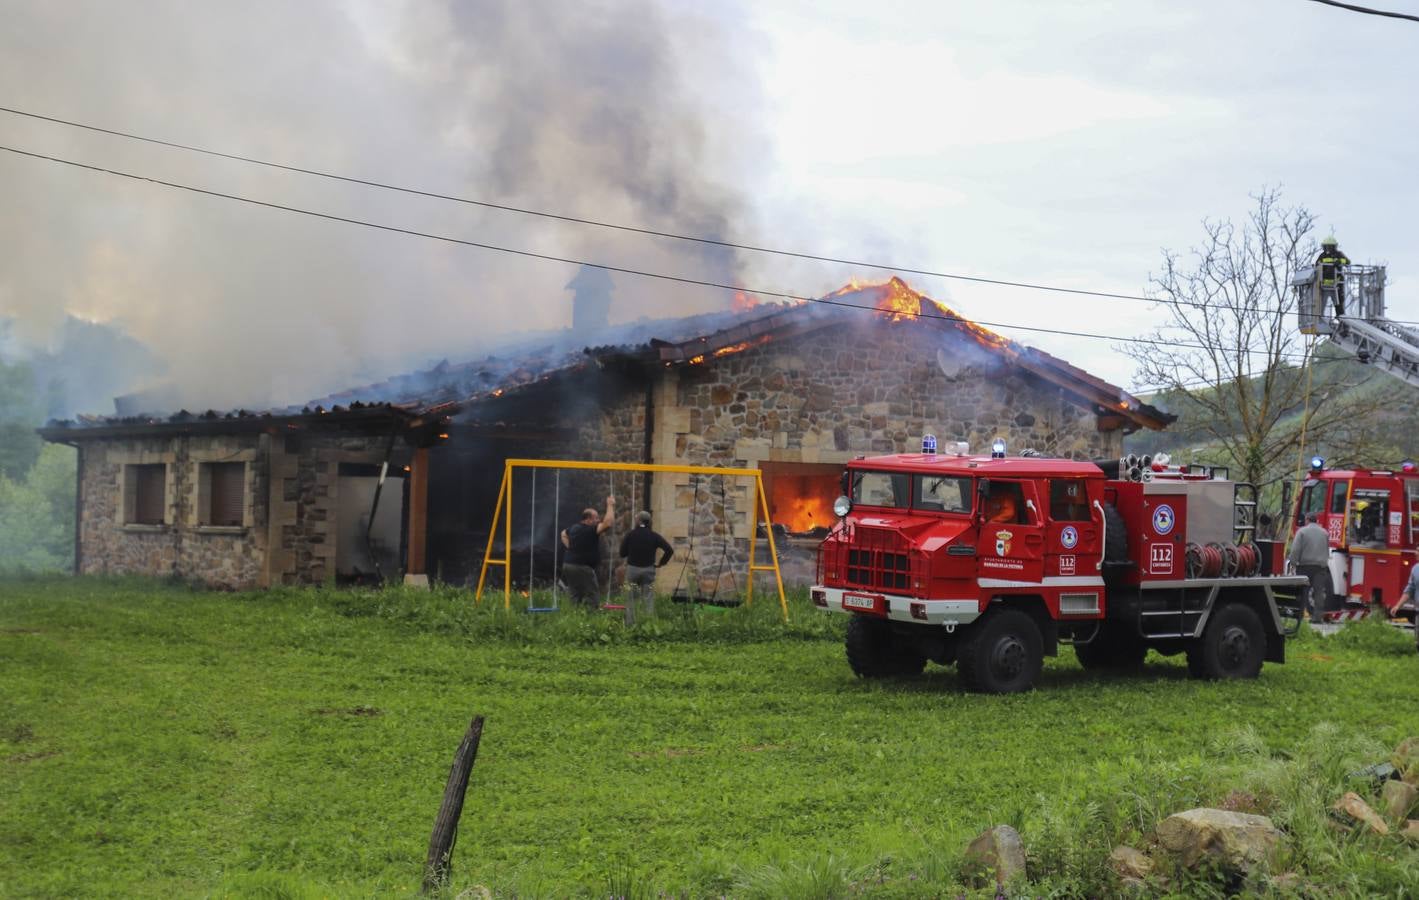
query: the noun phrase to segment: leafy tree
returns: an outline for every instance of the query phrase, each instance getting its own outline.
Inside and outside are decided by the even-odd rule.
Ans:
[[[35,430],[43,418],[36,399],[34,375],[30,367],[26,362],[9,363],[0,359],[0,476],[18,480],[29,470],[39,456],[42,442]]]
[[[60,445],[44,445],[37,460],[22,480],[15,480],[0,474],[0,570],[21,569],[36,571],[67,570],[72,566],[74,530],[75,476],[74,450]]]
[[[1362,427],[1396,404],[1398,386],[1387,376],[1345,364],[1343,355],[1327,345],[1316,346],[1297,331],[1291,278],[1298,269],[1309,266],[1317,253],[1314,215],[1302,206],[1284,207],[1277,189],[1254,195],[1254,206],[1240,225],[1227,221],[1204,221],[1204,241],[1185,256],[1165,249],[1163,271],[1152,278],[1152,295],[1164,314],[1164,323],[1148,336],[1158,344],[1133,344],[1120,348],[1137,362],[1137,381],[1156,389],[1187,417],[1191,437],[1206,442],[1239,479],[1266,488],[1293,471],[1302,452],[1324,444],[1333,455],[1366,460],[1393,449],[1374,443],[1384,430]]]

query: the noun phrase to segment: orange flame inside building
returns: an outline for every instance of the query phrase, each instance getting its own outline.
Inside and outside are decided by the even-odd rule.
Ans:
[[[836,520],[832,510],[832,501],[840,491],[841,466],[833,464],[766,462],[761,464],[771,521],[792,533],[805,533],[817,528],[830,528]]]
[[[830,527],[835,520],[832,510],[832,499],[822,495],[819,485],[812,484],[813,477],[779,477],[774,480],[772,503],[773,509],[773,520],[791,532],[807,532],[817,527]]]

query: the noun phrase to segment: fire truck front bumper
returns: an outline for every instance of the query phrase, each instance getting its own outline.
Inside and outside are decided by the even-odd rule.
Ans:
[[[923,599],[863,590],[851,590],[817,585],[810,588],[810,596],[815,606],[830,612],[843,612],[871,616],[908,623],[938,625],[953,627],[968,624],[980,616],[980,605],[978,599]]]

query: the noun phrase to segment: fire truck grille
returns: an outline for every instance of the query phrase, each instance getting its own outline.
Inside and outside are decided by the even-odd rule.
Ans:
[[[846,581],[857,586],[882,589],[905,590],[910,587],[910,570],[909,559],[906,554],[874,550],[849,549],[847,555]]]

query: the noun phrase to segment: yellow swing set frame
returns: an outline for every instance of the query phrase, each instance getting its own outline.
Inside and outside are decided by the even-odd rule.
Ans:
[[[511,565],[513,492],[513,475],[517,469],[573,469],[615,472],[641,472],[708,475],[753,479],[756,511],[749,537],[749,573],[746,592],[746,605],[753,605],[754,572],[773,572],[784,622],[788,621],[788,608],[760,469],[568,460],[507,459],[478,581],[475,603],[481,603],[489,566],[500,565],[504,568],[504,607],[511,609]],[[769,560],[764,564],[757,563],[758,529],[760,522],[764,523],[767,540]],[[501,523],[503,528],[504,549],[502,557],[493,556],[494,539]]]

